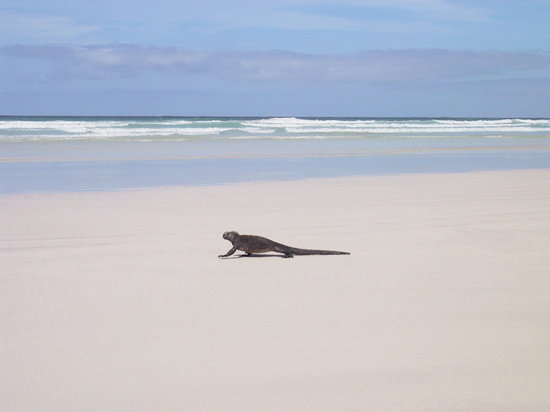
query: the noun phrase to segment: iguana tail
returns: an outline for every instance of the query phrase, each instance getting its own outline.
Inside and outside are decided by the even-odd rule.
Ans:
[[[289,250],[291,254],[298,255],[350,255],[350,253],[348,252],[337,251],[327,250],[318,250],[304,249],[289,247]]]

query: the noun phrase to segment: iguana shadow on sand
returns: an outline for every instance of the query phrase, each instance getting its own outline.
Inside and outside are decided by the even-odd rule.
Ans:
[[[252,235],[241,235],[234,231],[232,231],[223,233],[223,238],[231,242],[233,246],[225,255],[219,255],[220,258],[224,258],[232,255],[238,250],[245,252],[248,257],[255,253],[277,252],[283,254],[283,257],[290,258],[296,255],[349,255],[350,253],[346,252],[327,250],[320,250],[302,249],[289,246],[278,243],[264,237]]]

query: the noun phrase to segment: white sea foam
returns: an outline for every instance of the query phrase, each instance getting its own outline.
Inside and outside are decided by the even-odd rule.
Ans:
[[[519,136],[550,136],[550,119],[312,119],[288,117],[273,118],[243,119],[235,118],[204,119],[121,118],[115,119],[69,119],[65,118],[41,120],[28,118],[0,120],[0,141],[7,142],[39,141],[98,140],[120,140],[129,141],[160,140],[219,139],[352,139],[391,135],[406,137],[466,137],[470,136],[487,137],[514,135]]]
[[[550,127],[550,119],[515,119],[513,120],[520,123],[524,123],[538,125],[549,125]]]
[[[261,134],[271,134],[276,132],[276,129],[270,128],[250,127],[244,127],[236,129],[235,130],[244,132],[252,134],[258,133]]]
[[[127,126],[129,122],[111,121],[81,121],[59,120],[35,121],[11,120],[0,121],[0,129],[14,128],[15,129],[52,129],[83,126],[96,127],[114,127]]]
[[[360,127],[367,124],[372,124],[376,122],[375,120],[343,120],[321,119],[284,118],[271,118],[267,119],[262,119],[246,121],[242,124],[257,127],[277,127],[281,128],[294,127],[345,127],[349,128]]]
[[[379,133],[408,134],[407,133],[423,134],[444,133],[488,132],[529,132],[533,130],[532,128],[526,127],[502,128],[504,127],[487,127],[483,128],[479,127],[417,127],[411,126],[399,127],[394,125],[390,125],[385,127],[379,126],[367,129],[352,129],[354,130],[335,128],[327,130],[318,128],[318,129],[313,128],[309,129],[291,128],[285,129],[290,133],[340,133],[370,133],[374,134]]]
[[[200,136],[217,135],[223,132],[232,129],[222,128],[184,128],[186,129],[172,128],[157,129],[149,128],[132,130],[129,132],[125,131],[102,131],[101,134],[105,136],[111,136],[115,137],[120,136],[178,136]]]
[[[448,124],[453,125],[457,124],[464,125],[494,125],[511,124],[515,121],[511,119],[502,119],[488,120],[484,119],[476,120],[445,120],[435,119],[434,122],[440,124]]]

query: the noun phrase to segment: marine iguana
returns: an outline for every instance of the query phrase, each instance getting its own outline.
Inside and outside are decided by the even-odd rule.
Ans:
[[[232,248],[224,255],[219,255],[218,257],[222,258],[230,256],[238,250],[244,251],[248,257],[254,253],[276,252],[283,253],[285,257],[291,258],[294,255],[349,255],[349,252],[345,252],[326,250],[315,250],[295,248],[281,244],[260,236],[250,235],[241,235],[234,231],[232,231],[223,233],[223,238],[229,241],[233,244]]]

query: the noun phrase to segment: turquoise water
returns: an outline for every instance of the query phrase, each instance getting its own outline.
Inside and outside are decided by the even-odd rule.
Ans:
[[[550,119],[478,119],[374,118],[299,118],[287,117],[265,118],[232,118],[138,117],[18,117],[2,116],[0,120],[0,140],[4,142],[83,140],[94,141],[143,141],[148,142],[173,141],[236,140],[275,140],[358,139],[404,137],[411,138],[434,137],[439,139],[470,136],[493,138],[506,137],[548,137],[550,133]]]
[[[0,193],[45,192],[102,190],[167,185],[221,184],[246,181],[281,180],[352,175],[536,168],[550,168],[550,119],[508,119],[300,118],[191,118],[157,117],[21,117],[0,116]]]

